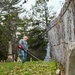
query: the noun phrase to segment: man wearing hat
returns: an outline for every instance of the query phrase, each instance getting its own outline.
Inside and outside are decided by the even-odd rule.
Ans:
[[[23,46],[22,47],[21,49],[20,47],[20,51],[22,62],[23,63],[25,63],[27,56],[28,45],[27,42],[28,37],[26,36],[24,36],[23,39],[22,39],[19,41],[19,45]]]

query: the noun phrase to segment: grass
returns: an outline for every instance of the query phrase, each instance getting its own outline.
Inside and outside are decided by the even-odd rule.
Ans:
[[[58,63],[54,61],[50,62],[38,61],[33,61],[31,62],[27,62],[23,64],[20,62],[11,62],[7,63],[9,62],[4,63],[0,63],[0,75],[56,75],[55,72],[56,74],[56,69],[61,68],[59,69],[63,68],[58,64],[56,64]]]

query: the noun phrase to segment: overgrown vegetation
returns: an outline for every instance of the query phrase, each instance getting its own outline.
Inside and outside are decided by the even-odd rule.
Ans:
[[[0,75],[56,75],[56,71],[58,68],[62,70],[62,68],[57,62],[53,61],[49,62],[39,61],[34,61],[30,62],[26,62],[25,64],[20,63],[22,62],[17,62],[11,63],[13,62],[7,63],[0,63]]]

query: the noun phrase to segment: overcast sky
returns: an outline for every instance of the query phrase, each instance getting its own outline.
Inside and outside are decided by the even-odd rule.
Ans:
[[[57,13],[57,16],[59,14],[62,7],[65,1],[66,0],[49,0],[48,5],[49,6],[53,5],[54,6],[53,10]],[[31,5],[34,5],[36,0],[29,0],[25,3],[27,4],[22,5],[25,9],[29,10],[31,7]],[[20,4],[19,2],[20,5],[24,0],[22,0]]]

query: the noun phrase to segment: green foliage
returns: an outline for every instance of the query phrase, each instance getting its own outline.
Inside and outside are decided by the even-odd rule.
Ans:
[[[35,6],[32,7],[32,14],[34,18],[35,19],[39,20],[40,24],[41,22],[43,27],[44,25],[45,27],[49,25],[50,22],[55,16],[54,12],[53,12],[51,7],[53,6],[48,7],[47,3],[48,5],[48,0],[37,0]]]
[[[33,52],[35,53],[33,54],[37,54],[35,55],[41,59],[44,59],[46,52],[45,54],[47,42],[46,36],[44,35],[45,31],[45,29],[41,29],[40,27],[35,27],[29,31],[29,36],[28,34],[29,41],[28,39],[29,49]]]
[[[22,62],[10,63],[0,63],[0,75],[56,75],[56,69],[59,69],[57,68],[62,69],[61,65],[57,65],[57,62],[54,61],[50,62],[36,61],[32,61],[34,62],[27,62],[24,64],[20,63]]]
[[[17,53],[16,50],[17,52],[16,43],[16,36],[17,28],[20,24],[22,21],[20,18],[19,20],[18,13],[19,12],[23,9],[20,9],[20,7],[14,7],[14,5],[19,3],[21,0],[1,0],[3,1],[0,0],[0,11],[1,9],[0,14],[0,60],[3,60],[7,58],[8,46],[8,42],[11,41],[12,43],[13,53]]]
[[[46,52],[47,40],[48,42],[47,38],[46,29],[49,24],[50,20],[54,18],[55,15],[51,15],[51,12],[49,12],[53,9],[49,9],[47,5],[48,0],[37,0],[35,4],[32,8],[32,19],[31,17],[32,21],[32,25],[31,23],[32,27],[32,30],[31,28],[28,35],[29,41],[28,39],[29,48],[37,57],[43,60],[45,56]]]
[[[20,0],[4,0],[0,2],[0,10],[1,8],[0,15],[0,24],[2,21],[3,25],[1,25],[0,30],[1,28],[0,33],[1,33],[0,38],[1,44],[0,42],[1,46],[1,51],[4,51],[6,50],[7,50],[8,46],[8,41],[11,41],[12,42],[13,54],[14,54],[18,55],[16,54],[17,52],[17,44],[18,40],[24,36],[25,35],[27,35],[29,39],[28,41],[29,47],[30,50],[34,52],[32,53],[36,53],[37,57],[41,57],[39,58],[44,59],[46,46],[47,44],[47,37],[46,39],[47,35],[45,34],[46,30],[46,26],[48,26],[50,18],[52,19],[54,17],[50,17],[49,14],[47,4],[48,0],[37,0],[35,5],[32,10],[32,14],[28,14],[28,12],[22,8],[22,4],[26,3],[26,1],[25,0],[21,3],[20,7],[14,7],[14,5],[19,3],[20,2],[22,1]],[[24,20],[19,19],[18,15],[19,11],[20,13],[25,12],[26,12],[26,16],[22,19]],[[16,33],[17,31],[21,33],[22,34],[18,37],[20,38],[16,38]],[[32,28],[31,30],[27,27],[32,26],[33,30]],[[18,27],[21,27],[21,30],[17,30]],[[3,53],[3,54],[0,53],[2,56],[4,54],[5,56],[4,52]]]
[[[7,56],[8,48],[8,39],[3,31],[5,30],[3,26],[0,26],[0,60],[6,60]]]

